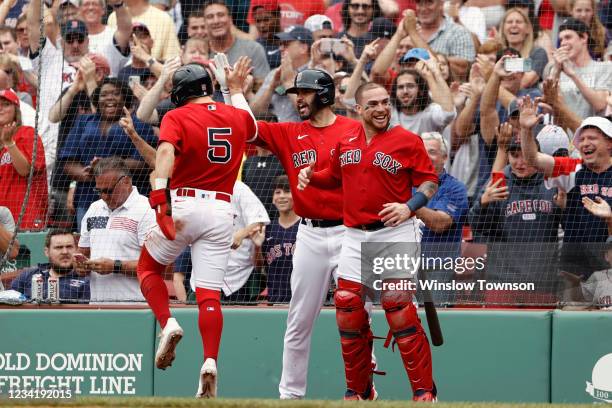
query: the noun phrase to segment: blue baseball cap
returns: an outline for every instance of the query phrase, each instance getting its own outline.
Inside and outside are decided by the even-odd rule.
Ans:
[[[284,32],[278,33],[274,36],[280,40],[283,41],[294,41],[296,40],[306,44],[311,45],[313,41],[312,32],[303,26],[292,26]]]
[[[406,63],[410,61],[411,60],[429,60],[430,56],[426,49],[420,48],[414,48],[410,50],[400,59],[399,63]]]
[[[75,34],[86,36],[88,35],[88,30],[84,22],[81,20],[74,19],[76,20],[69,20],[62,26],[61,33],[63,38],[66,38],[68,35]]]

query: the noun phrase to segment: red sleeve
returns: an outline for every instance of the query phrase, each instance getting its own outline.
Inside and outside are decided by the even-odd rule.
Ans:
[[[421,138],[414,134],[410,134],[411,137],[414,143],[413,143],[410,156],[410,162],[411,178],[414,186],[418,186],[427,181],[431,181],[437,184],[439,183],[437,174],[428,155]]]
[[[252,143],[258,146],[266,149],[272,151],[278,158],[279,152],[277,143],[279,139],[283,133],[283,128],[282,124],[276,123],[270,123],[263,121],[257,121],[257,137]]]
[[[577,171],[577,167],[582,163],[581,159],[566,157],[554,157],[554,165],[552,173],[550,177],[551,178],[562,176],[566,176],[571,174]]]
[[[33,143],[35,135],[34,128],[27,126],[20,126],[17,131],[17,133],[14,138],[20,150],[24,155],[29,163],[32,163],[33,149]],[[44,147],[42,143],[42,139],[36,135],[37,151],[34,166],[35,172],[39,172],[45,169],[46,165]]]
[[[159,139],[160,143],[165,142],[171,143],[177,151],[181,152],[182,140],[182,136],[183,132],[178,120],[174,118],[173,112],[168,112],[164,117],[161,122]]]
[[[322,170],[314,172],[310,181],[310,185],[317,188],[324,189],[333,189],[341,186],[341,167],[338,153],[340,146],[337,145],[330,159],[330,162],[328,167]]]

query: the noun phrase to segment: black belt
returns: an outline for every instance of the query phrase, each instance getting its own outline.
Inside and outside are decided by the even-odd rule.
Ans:
[[[351,228],[354,228],[359,229],[365,231],[376,231],[386,227],[384,223],[380,221],[373,222],[373,223],[358,225]]]
[[[302,224],[312,226],[312,227],[323,228],[333,227],[344,224],[342,219],[336,220],[334,220],[312,219],[302,218],[301,221]]]

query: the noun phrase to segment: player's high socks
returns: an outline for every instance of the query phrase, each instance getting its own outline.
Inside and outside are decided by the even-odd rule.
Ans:
[[[175,319],[171,317],[169,306],[169,301],[167,288],[163,280],[162,276],[165,266],[159,263],[152,258],[147,249],[143,246],[137,268],[137,273],[140,283],[141,290],[162,329],[159,343],[155,358],[156,367],[160,369],[164,369],[171,365],[175,357],[175,350],[178,343],[181,339],[183,335],[183,330]]]
[[[162,329],[166,326],[166,322],[171,316],[169,305],[169,298],[168,291],[162,276],[165,266],[157,262],[149,253],[144,245],[137,265],[137,275],[140,282],[140,287],[143,294]]]
[[[196,298],[199,309],[199,316],[198,323],[203,345],[204,355],[204,359],[212,359],[216,361],[217,359],[223,324],[223,317],[220,302],[220,291],[202,288],[197,287],[196,290]]]

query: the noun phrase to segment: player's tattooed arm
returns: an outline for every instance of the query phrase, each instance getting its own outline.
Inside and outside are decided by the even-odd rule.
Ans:
[[[425,181],[418,187],[417,192],[420,192],[426,195],[429,201],[433,196],[434,196],[438,189],[438,184],[434,182],[430,181]]]

